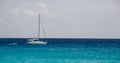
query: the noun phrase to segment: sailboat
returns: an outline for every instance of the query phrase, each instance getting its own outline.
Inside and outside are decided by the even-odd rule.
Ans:
[[[39,37],[40,39],[40,22],[42,24],[40,21],[40,13],[39,15],[38,18],[39,16],[38,23],[38,37],[37,38],[29,39],[28,40],[27,44],[39,44],[44,45],[48,43],[44,41],[40,41]],[[44,31],[44,36],[45,34],[45,29]]]

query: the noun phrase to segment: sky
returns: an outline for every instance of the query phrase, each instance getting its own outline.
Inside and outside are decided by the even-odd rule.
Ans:
[[[0,38],[32,38],[37,37],[37,32],[38,18],[38,14],[42,15],[41,16],[41,20],[43,23],[45,30],[47,38],[120,38],[120,1],[118,0],[0,0]],[[40,37],[44,38],[43,30],[39,30],[41,31]]]

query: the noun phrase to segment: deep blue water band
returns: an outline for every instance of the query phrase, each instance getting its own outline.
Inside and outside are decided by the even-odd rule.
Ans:
[[[86,39],[72,38],[45,38],[47,39],[42,38],[42,39],[39,40],[46,41],[48,42],[48,45],[53,45],[51,46],[55,45],[54,46],[58,45],[58,46],[62,45],[71,46],[105,46],[116,47],[120,47],[120,39]],[[17,41],[17,44],[24,45],[22,44],[26,44],[27,40],[28,39],[30,38],[0,38],[0,45],[12,43],[16,43]]]

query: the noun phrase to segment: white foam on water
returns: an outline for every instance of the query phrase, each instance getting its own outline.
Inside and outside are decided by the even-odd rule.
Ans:
[[[96,60],[92,60],[78,59],[67,59],[59,58],[61,59],[49,58],[28,58],[30,59],[26,59],[25,62],[26,63],[40,63],[38,62],[43,63],[120,63],[120,61],[116,60],[98,60],[100,59]]]
[[[94,60],[86,59],[76,59],[62,58],[57,58],[59,59],[53,58],[43,58],[31,57],[27,58],[29,57],[23,57],[21,58],[17,57],[19,58],[9,56],[5,56],[7,57],[4,57],[0,59],[0,63],[4,62],[7,63],[120,63],[120,61],[118,60],[106,60],[92,59]],[[1,60],[2,60],[2,61],[1,62]]]
[[[18,43],[16,42],[14,43],[10,43],[7,45],[16,45]]]

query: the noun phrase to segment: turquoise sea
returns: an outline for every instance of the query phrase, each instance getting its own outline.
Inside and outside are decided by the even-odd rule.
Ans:
[[[57,38],[48,38],[47,40],[48,44],[46,45],[30,45],[26,44],[27,40],[27,38],[1,38],[0,41],[0,63],[120,63],[120,39],[77,39],[69,38],[69,39],[61,38],[55,39]],[[43,40],[44,42],[44,39],[40,39]],[[13,44],[16,43],[18,44]]]

